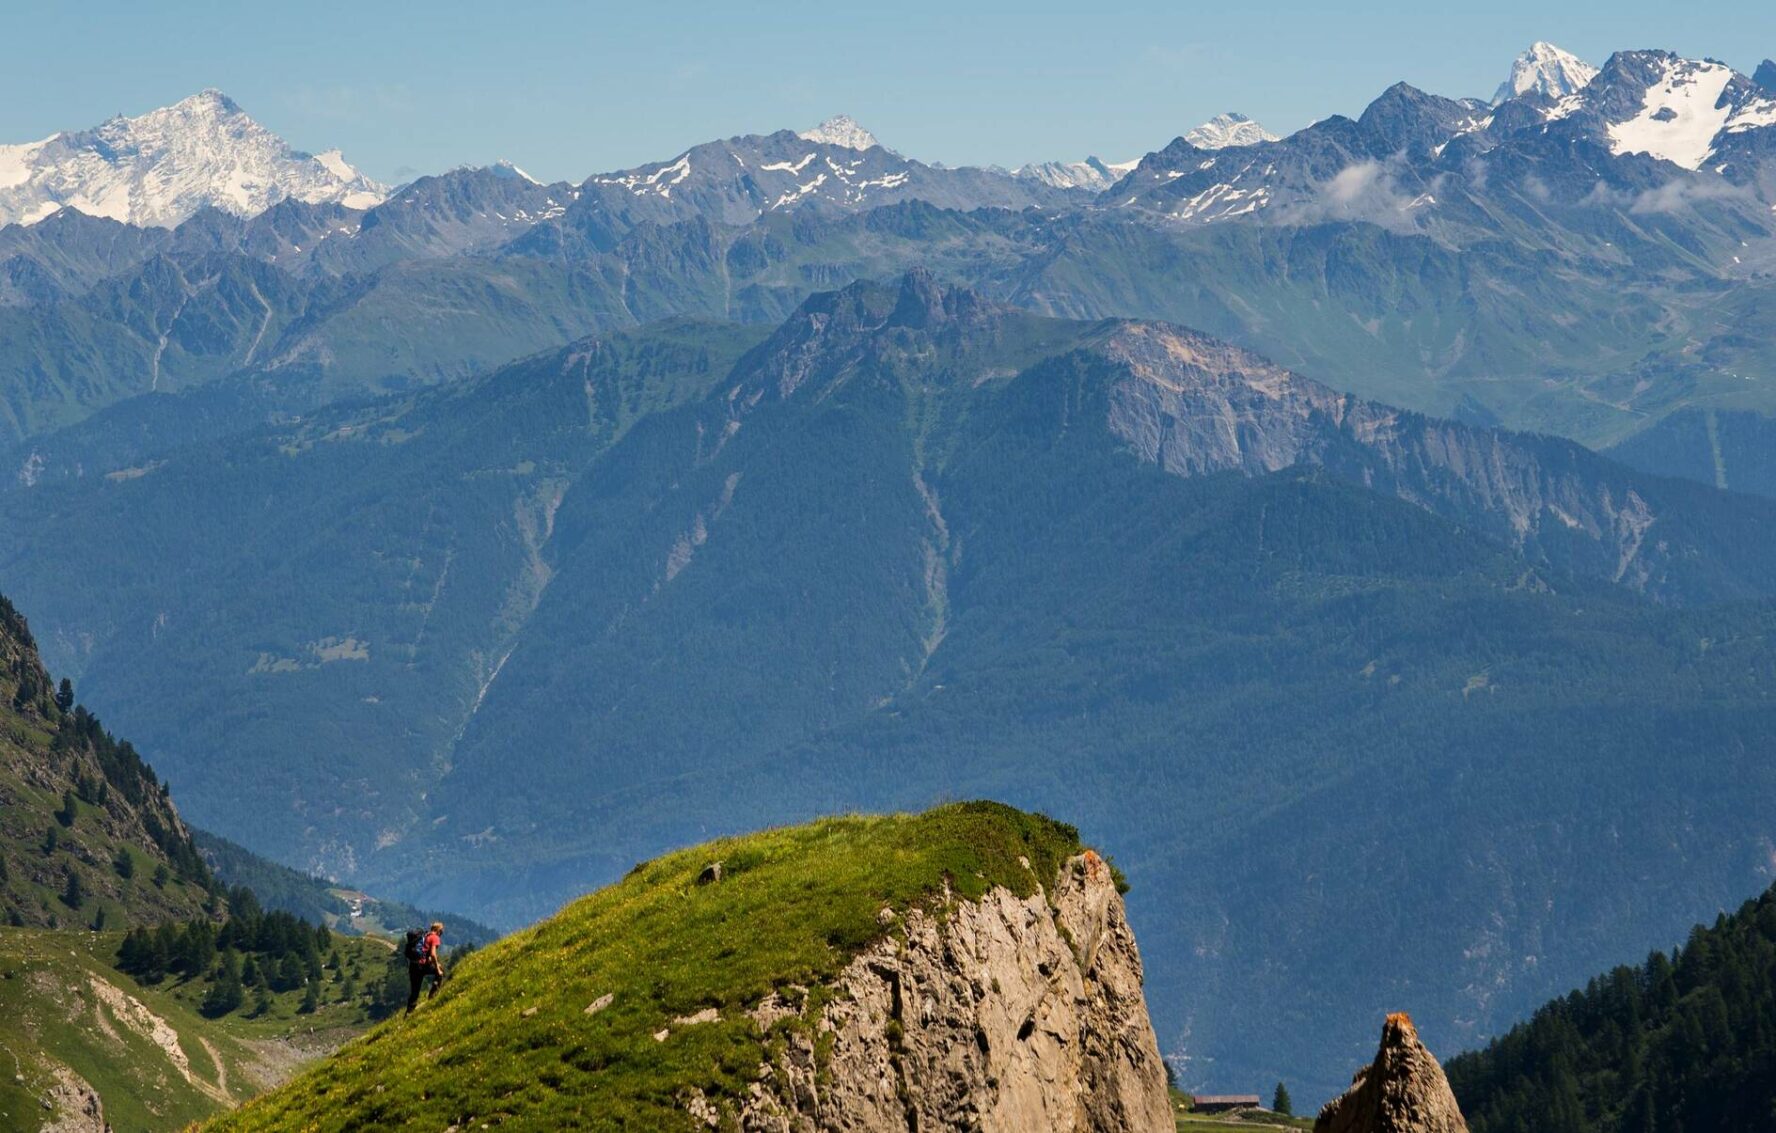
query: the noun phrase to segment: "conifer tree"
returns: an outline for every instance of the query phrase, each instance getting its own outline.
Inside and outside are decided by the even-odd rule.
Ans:
[[[278,968],[275,984],[278,991],[292,990],[302,985],[305,978],[303,964],[293,952],[285,955]]]
[[[241,983],[232,970],[225,970],[220,978],[210,985],[200,1005],[200,1010],[205,1016],[213,1018],[225,1015],[239,1008],[244,998],[244,994]]]
[[[1284,1115],[1292,1115],[1292,1101],[1285,1084],[1279,1080],[1275,1087],[1271,1109],[1276,1113]]]
[[[126,935],[120,946],[116,964],[120,970],[132,975],[142,975],[151,950],[146,931],[138,927],[130,930]]]
[[[84,902],[87,895],[85,887],[76,871],[69,869],[65,886],[61,898],[62,902],[72,909],[78,910]]]

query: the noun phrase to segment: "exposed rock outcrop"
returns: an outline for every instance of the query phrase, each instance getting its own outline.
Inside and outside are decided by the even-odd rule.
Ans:
[[[1090,852],[1068,861],[1052,890],[1021,898],[1000,887],[974,902],[957,901],[935,910],[905,909],[894,932],[853,961],[829,990],[830,998],[811,1028],[788,1028],[782,1056],[769,1065],[740,1116],[741,1128],[762,1133],[806,1133],[817,1130],[952,1130],[1158,1133],[1172,1128],[1164,1071],[1143,997],[1141,961],[1107,864]],[[797,1014],[792,1005],[772,1000],[753,1013],[762,1027]]]
[[[1318,468],[1340,480],[1404,500],[1541,558],[1559,561],[1566,569],[1619,583],[1663,601],[1685,603],[1713,590],[1693,565],[1720,560],[1710,531],[1683,518],[1697,503],[1690,492],[1624,468],[1568,441],[1434,418],[1342,394],[1226,343],[1167,324],[1134,322],[1121,325],[1095,349],[1125,372],[1110,379],[1107,427],[1139,457],[1181,477],[1233,470],[1252,477],[1291,468]]]
[[[1314,1126],[1315,1133],[1467,1133],[1467,1126],[1439,1063],[1420,1041],[1410,1017],[1402,1012],[1387,1016],[1375,1062],[1357,1072],[1349,1089],[1322,1109]]]
[[[111,1127],[105,1119],[102,1102],[97,1092],[79,1075],[69,1068],[58,1064],[53,1068],[55,1077],[41,1100],[48,1113],[46,1122],[40,1126],[40,1133],[110,1133]]]

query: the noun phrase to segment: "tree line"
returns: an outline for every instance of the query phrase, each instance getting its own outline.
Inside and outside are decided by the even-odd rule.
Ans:
[[[303,1009],[311,1013],[319,1005],[322,976],[327,967],[339,968],[335,936],[326,926],[312,924],[285,912],[264,910],[250,890],[240,887],[227,892],[229,915],[220,925],[205,919],[135,928],[125,935],[117,953],[116,967],[144,983],[157,983],[169,977],[210,980],[200,1010],[213,1017],[230,1013],[245,1004],[249,990],[270,994],[308,988]]]
[[[199,1009],[212,1019],[245,1009],[255,1017],[267,1013],[276,995],[301,991],[300,1013],[313,1014],[325,1001],[356,1005],[372,1018],[385,1018],[404,1006],[408,993],[407,962],[396,948],[385,957],[366,958],[361,949],[342,956],[340,936],[323,924],[313,923],[284,910],[265,909],[250,889],[239,887],[227,890],[228,917],[220,923],[204,919],[133,928],[121,941],[115,967],[147,985],[171,979],[206,981]],[[452,962],[459,961],[471,948],[462,945],[451,952]]]

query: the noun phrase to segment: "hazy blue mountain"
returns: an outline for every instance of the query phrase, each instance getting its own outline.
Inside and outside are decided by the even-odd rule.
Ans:
[[[574,200],[555,223],[567,231],[621,233],[643,223],[666,223],[699,217],[728,226],[744,226],[769,213],[808,208],[847,213],[915,199],[956,209],[1043,207],[1085,202],[1087,195],[1001,170],[929,165],[888,150],[853,122],[851,131],[779,131],[766,135],[744,135],[696,146],[674,158],[628,170],[593,175],[577,187]]]
[[[118,475],[53,476],[0,493],[4,573],[59,665],[152,753],[196,821],[257,849],[409,900],[508,923],[534,916],[668,844],[824,811],[984,793],[1076,813],[1130,871],[1161,1035],[1198,1082],[1281,1074],[1328,1092],[1369,1043],[1373,1010],[1411,1005],[1439,1049],[1483,1039],[1579,974],[1654,942],[1742,890],[1763,859],[1757,816],[1776,789],[1757,757],[1770,730],[1770,502],[1637,474],[1564,442],[1438,421],[1340,395],[1211,339],[1155,323],[1041,319],[916,275],[816,296],[773,332],[681,321],[592,339],[473,380],[168,449]],[[1751,595],[1751,602],[1686,610],[1680,604]]]
[[[0,228],[0,305],[17,306],[47,302],[82,293],[94,283],[133,266],[169,241],[166,230],[132,226],[107,218],[92,217],[72,209],[63,209],[32,226],[10,225]]]
[[[1675,476],[1736,491],[1776,497],[1776,421],[1767,415],[1743,410],[1686,409],[1671,414],[1609,449],[1609,455],[1625,464],[1661,475]]]

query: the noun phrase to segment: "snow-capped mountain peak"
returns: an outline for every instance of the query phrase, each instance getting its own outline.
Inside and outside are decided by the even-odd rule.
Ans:
[[[799,136],[805,140],[863,151],[882,145],[873,134],[847,115],[840,114],[829,118],[810,130],[800,132]]]
[[[1279,140],[1277,135],[1271,133],[1258,123],[1242,114],[1234,113],[1222,113],[1192,129],[1184,135],[1185,140],[1198,149],[1210,150],[1244,146]]]
[[[386,189],[355,170],[336,149],[315,156],[300,152],[254,121],[220,90],[208,89],[173,104],[133,118],[118,116],[90,130],[58,134],[34,143],[0,146],[0,224],[33,223],[65,207],[138,225],[173,227],[203,207],[215,207],[241,215],[253,215],[290,196],[309,202],[336,201],[351,207],[369,207],[386,197]]]
[[[1532,93],[1557,100],[1573,94],[1585,87],[1598,73],[1598,68],[1548,42],[1538,41],[1514,60],[1509,77],[1497,89],[1493,101],[1495,105],[1510,99]]]
[[[1082,161],[1052,161],[1026,164],[1012,171],[1012,176],[1032,180],[1058,189],[1082,189],[1094,192],[1101,192],[1120,179],[1139,164],[1139,159],[1109,164],[1094,155]]]
[[[540,181],[523,169],[506,159],[499,159],[488,167],[489,171],[498,177],[509,179],[516,179],[526,181],[534,185],[542,185]]]

